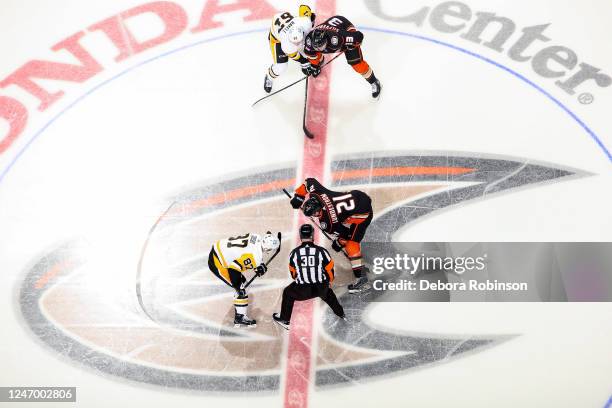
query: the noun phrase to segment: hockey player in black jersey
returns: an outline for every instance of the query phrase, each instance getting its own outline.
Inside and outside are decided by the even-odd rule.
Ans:
[[[372,87],[372,97],[379,98],[382,87],[380,82],[376,77],[372,69],[364,59],[362,54],[361,45],[364,39],[363,33],[357,30],[349,20],[342,16],[334,16],[314,28],[306,37],[303,52],[310,61],[314,71],[312,75],[316,77],[320,72],[320,67],[324,59],[323,54],[328,54],[340,52],[344,52],[348,64],[352,66],[355,71],[363,76]]]
[[[317,218],[321,229],[331,236],[335,237],[331,248],[338,252],[344,250],[350,261],[357,282],[349,286],[349,292],[354,293],[364,290],[367,286],[368,281],[363,269],[362,253],[360,244],[373,218],[373,212],[371,199],[366,193],[356,190],[348,192],[340,192],[332,191],[326,188],[314,178],[307,178],[304,183],[297,188],[291,201],[293,209],[301,209],[307,217]]]

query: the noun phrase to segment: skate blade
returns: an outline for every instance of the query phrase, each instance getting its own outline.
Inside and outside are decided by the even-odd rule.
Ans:
[[[368,291],[370,288],[369,284],[368,286],[358,289],[348,289],[348,292],[351,294],[362,293]]]
[[[248,325],[235,323],[234,326],[234,328],[254,328],[258,325],[256,324]]]
[[[275,320],[274,321],[275,323],[281,327],[288,331],[289,330],[289,326],[283,324]]]

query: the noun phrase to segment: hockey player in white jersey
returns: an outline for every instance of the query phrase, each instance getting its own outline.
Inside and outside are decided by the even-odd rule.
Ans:
[[[272,92],[273,81],[285,72],[287,68],[289,58],[300,63],[303,73],[308,76],[320,72],[320,67],[311,65],[309,59],[302,55],[306,35],[312,30],[315,18],[310,7],[306,5],[301,5],[299,9],[299,14],[297,18],[288,12],[279,13],[274,16],[272,22],[268,37],[272,54],[273,62],[266,75],[264,85],[264,90],[268,93]]]
[[[255,327],[256,321],[247,316],[248,305],[248,295],[245,288],[246,279],[244,274],[252,269],[259,277],[266,273],[267,267],[264,261],[264,255],[272,253],[278,249],[280,245],[279,239],[268,232],[265,236],[254,234],[247,234],[217,241],[211,248],[208,261],[209,268],[213,274],[230,286],[235,289],[236,293],[234,297],[235,314],[234,323],[235,327]]]

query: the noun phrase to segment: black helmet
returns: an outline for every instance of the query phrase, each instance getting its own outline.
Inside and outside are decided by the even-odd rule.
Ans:
[[[327,36],[326,30],[316,29],[312,32],[312,46],[315,50],[320,52],[325,50],[328,41]]]
[[[303,240],[308,240],[312,241],[314,237],[314,229],[312,225],[310,224],[303,224],[300,228],[299,232],[300,238],[300,240],[305,241]]]
[[[321,204],[316,196],[311,196],[304,204],[302,208],[303,210],[304,215],[308,217],[314,216],[316,213],[322,209],[322,204]]]

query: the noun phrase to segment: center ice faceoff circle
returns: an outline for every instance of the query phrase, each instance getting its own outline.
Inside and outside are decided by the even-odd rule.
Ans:
[[[205,184],[171,198],[179,205],[160,225],[144,259],[143,296],[157,324],[142,325],[142,318],[134,307],[131,287],[109,299],[93,301],[97,267],[94,260],[83,258],[80,245],[70,242],[43,256],[28,273],[22,285],[19,299],[24,317],[35,334],[58,353],[87,367],[135,381],[171,387],[222,392],[276,390],[280,389],[282,364],[280,357],[284,340],[274,328],[272,321],[260,318],[258,330],[247,333],[231,328],[227,306],[233,292],[208,274],[206,259],[210,243],[222,236],[237,233],[225,220],[232,215],[244,221],[240,227],[245,230],[261,230],[260,219],[268,220],[267,228],[290,233],[294,216],[278,187],[291,189],[300,183],[296,167],[249,171],[247,176],[227,179],[218,184]],[[559,181],[577,175],[575,171],[548,164],[527,164],[524,159],[448,154],[369,153],[368,159],[336,158],[331,162],[332,186],[335,190],[364,189],[375,200],[377,216],[372,222],[369,239],[388,240],[399,228],[441,209],[496,193],[546,181]],[[362,317],[368,304],[341,292],[341,301],[352,311],[350,328],[336,325],[328,310],[321,324],[322,333],[317,345],[316,385],[321,387],[350,383],[351,379],[372,379],[392,371],[400,372],[442,360],[448,361],[467,352],[498,344],[509,337],[493,335],[479,338],[450,334],[443,340],[372,329]],[[276,269],[252,287],[253,303],[257,317],[268,316],[278,308],[279,294],[285,283],[286,270]],[[150,63],[203,44],[263,32],[257,30],[230,34],[192,44],[148,60],[119,74],[82,97],[80,101],[92,96],[101,87],[121,79]],[[343,265],[343,284],[350,271]],[[435,354],[429,352],[432,343],[439,345]],[[82,308],[66,308],[67,301]],[[73,107],[69,106],[51,122]],[[563,109],[582,124],[568,109]],[[434,43],[431,39],[412,37]],[[88,311],[74,314],[75,309]]]
[[[259,320],[257,331],[235,330],[230,323],[233,316],[227,306],[234,291],[216,280],[207,270],[207,250],[213,238],[234,233],[234,226],[223,221],[227,216],[243,220],[241,226],[247,230],[259,230],[262,218],[273,230],[290,231],[293,223],[292,211],[279,188],[290,188],[295,184],[296,168],[283,168],[263,171],[186,191],[173,198],[177,206],[161,222],[144,258],[143,299],[156,324],[145,324],[134,308],[134,294],[129,285],[112,296],[98,298],[93,293],[100,284],[96,260],[84,259],[79,243],[69,243],[45,255],[28,273],[21,288],[20,301],[23,316],[36,335],[55,351],[83,365],[106,373],[141,382],[180,388],[234,392],[239,389],[244,392],[280,389],[281,352],[285,339],[267,317],[278,307],[279,294],[286,281],[284,268],[273,268],[267,276],[252,287],[254,314]],[[370,178],[371,159],[345,159],[331,162],[333,188],[344,191],[358,185],[378,203],[376,210],[380,215],[372,223],[369,240],[386,241],[402,226],[443,208],[504,191],[548,181],[561,180],[574,175],[572,171],[541,165],[525,165],[518,161],[454,156],[450,168],[447,156],[376,156],[378,177]],[[351,377],[362,381],[393,372],[400,372],[441,360],[450,361],[468,351],[475,351],[508,340],[508,336],[495,335],[476,337],[449,333],[443,342],[420,334],[410,335],[372,328],[363,317],[369,303],[340,290],[340,300],[350,312],[351,326],[337,325],[332,312],[325,312],[317,349],[316,385],[350,384]],[[346,284],[349,271],[345,265],[338,269],[339,285]],[[430,354],[431,342],[439,343],[438,352]],[[287,248],[279,256],[287,257]]]

